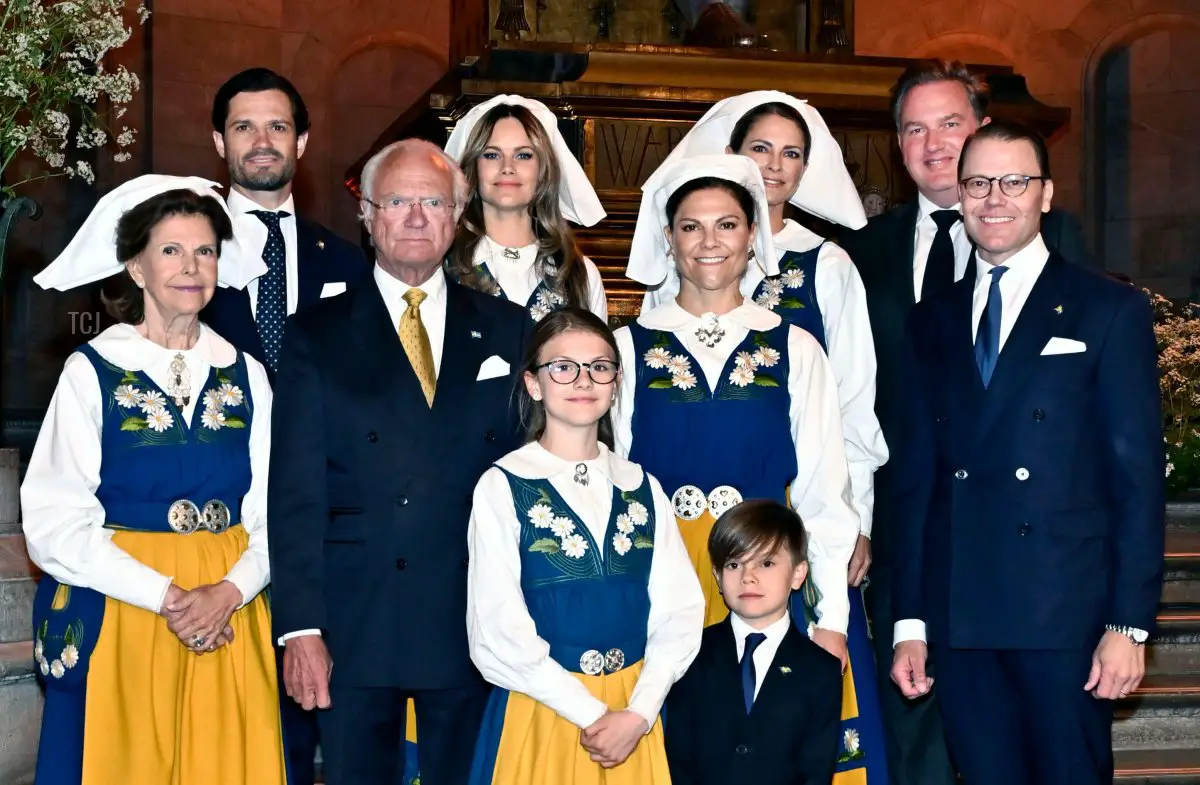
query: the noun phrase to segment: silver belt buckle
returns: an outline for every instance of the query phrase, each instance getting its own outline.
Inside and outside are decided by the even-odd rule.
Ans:
[[[714,519],[718,519],[730,509],[743,501],[742,495],[735,487],[723,485],[712,490],[707,497],[708,507]]]
[[[605,656],[596,650],[592,649],[582,653],[579,663],[581,671],[587,675],[594,676],[599,675],[603,672],[605,665]]]
[[[671,498],[676,516],[684,520],[689,521],[698,519],[704,512],[706,505],[705,495],[701,489],[693,485],[685,485],[677,489]]]
[[[195,531],[201,524],[201,512],[195,503],[187,499],[181,499],[172,503],[168,511],[168,524],[173,531],[183,534],[189,534]]]
[[[625,663],[625,656],[623,651],[618,648],[612,648],[606,653],[604,658],[605,668],[609,673],[614,673],[622,669]]]
[[[228,529],[231,523],[231,514],[227,505],[219,499],[212,499],[205,504],[201,512],[201,519],[205,528],[212,533],[220,533]]]

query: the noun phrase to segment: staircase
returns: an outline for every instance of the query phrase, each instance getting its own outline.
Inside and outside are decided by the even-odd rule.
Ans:
[[[1200,502],[1168,504],[1168,524],[1164,582],[1157,632],[1148,648],[1146,679],[1132,696],[1117,703],[1113,739],[1117,770],[1116,785],[1200,785]]]
[[[34,569],[28,560],[23,537],[20,533],[18,484],[20,452],[16,449],[0,449],[0,782],[4,785],[26,785],[32,782],[41,714],[41,693],[34,676],[31,613],[35,588]]]

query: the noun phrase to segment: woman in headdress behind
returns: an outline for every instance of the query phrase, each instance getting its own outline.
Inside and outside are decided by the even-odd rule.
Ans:
[[[207,179],[147,175],[125,183],[103,197],[63,254],[34,279],[43,288],[67,289],[118,275],[118,292],[105,300],[117,322],[69,356],[46,415],[21,489],[24,530],[31,559],[45,572],[34,601],[35,656],[46,691],[36,777],[39,785],[107,785],[118,782],[188,785],[283,785],[285,773],[270,617],[262,591],[270,579],[265,511],[271,393],[264,368],[197,320],[218,282],[241,288],[266,268],[235,239],[228,210]]]
[[[461,283],[524,305],[535,322],[554,310],[569,306],[587,309],[606,321],[607,306],[600,274],[594,263],[581,254],[568,221],[590,227],[606,217],[593,187],[559,131],[554,114],[541,102],[516,95],[499,95],[471,109],[455,126],[446,145],[445,151],[460,162],[468,181],[470,195],[450,258],[448,272]]]

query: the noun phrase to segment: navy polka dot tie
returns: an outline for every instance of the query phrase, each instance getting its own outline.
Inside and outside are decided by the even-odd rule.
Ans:
[[[258,283],[255,319],[267,364],[276,373],[287,309],[286,252],[280,220],[290,214],[286,212],[252,211],[253,215],[257,216],[268,227],[268,237],[262,255],[268,269],[266,274],[259,279]]]

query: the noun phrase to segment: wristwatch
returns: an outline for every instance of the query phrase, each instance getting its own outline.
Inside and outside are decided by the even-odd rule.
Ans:
[[[1126,637],[1136,646],[1144,645],[1148,638],[1148,632],[1144,630],[1122,625],[1106,624],[1105,629],[1122,635]]]

